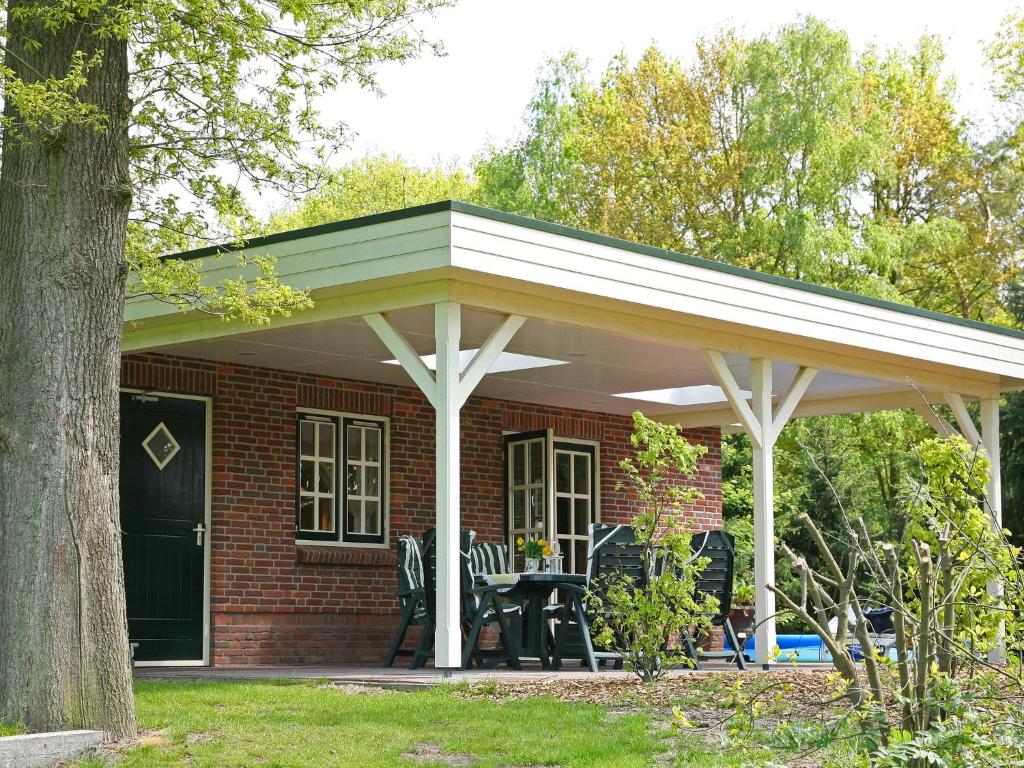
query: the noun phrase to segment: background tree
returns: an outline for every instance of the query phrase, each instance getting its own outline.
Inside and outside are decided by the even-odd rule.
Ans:
[[[474,196],[473,184],[467,172],[454,166],[425,168],[418,167],[399,158],[382,154],[358,159],[328,174],[325,182],[317,192],[304,198],[296,205],[271,216],[266,227],[267,232],[276,232],[327,223],[449,199],[468,200]]]
[[[98,728],[118,737],[134,733],[118,514],[118,411],[119,347],[125,291],[153,293],[178,305],[255,322],[305,306],[309,300],[275,281],[269,259],[254,260],[262,279],[204,286],[196,263],[159,259],[161,253],[226,234],[211,225],[214,216],[241,232],[248,222],[241,189],[271,187],[294,193],[316,185],[318,162],[343,138],[338,128],[320,121],[315,97],[349,81],[374,89],[374,67],[379,61],[408,59],[426,46],[412,21],[446,3],[442,0],[250,0],[232,5],[206,0],[9,0],[0,7],[2,150],[0,154],[0,520],[0,717],[35,729]]]
[[[730,30],[698,42],[688,65],[652,47],[634,63],[618,55],[596,83],[573,55],[554,62],[540,79],[520,138],[477,158],[478,202],[703,257],[985,321],[1012,323],[1008,290],[1020,274],[1023,174],[1019,158],[1024,110],[993,139],[977,140],[978,129],[956,111],[956,83],[942,74],[944,52],[938,39],[924,36],[912,50],[852,50],[846,34],[812,17],[750,40]],[[931,431],[915,413],[895,412],[802,420],[787,427],[777,448],[777,532],[796,541],[806,534],[795,518],[801,509],[838,526],[837,504],[815,462],[849,506],[863,515],[879,538],[900,539],[904,523],[896,508],[897,491],[906,474],[918,472],[910,449]],[[748,441],[739,435],[726,437],[723,456],[724,510],[727,525],[742,537],[751,513]],[[1001,96],[1016,109],[1024,106],[1024,20],[1012,16],[991,50]],[[1003,413],[1007,520],[1015,526],[1020,471],[1015,468],[1018,398],[1010,397]],[[780,582],[788,580],[787,564],[780,563]]]
[[[571,52],[560,59],[549,60],[547,71],[542,73],[525,114],[526,136],[507,147],[489,147],[483,151],[474,166],[474,173],[478,186],[474,196],[476,202],[502,210],[545,220],[580,226],[584,223],[569,200],[579,201],[583,196],[573,188],[578,179],[575,137],[576,105],[587,99],[591,89],[586,81],[584,64]]]
[[[1003,524],[1010,531],[1013,543],[1024,548],[1024,392],[1004,395],[1001,411],[1000,437],[1001,441],[1001,473],[1003,497]],[[1018,328],[1024,328],[1024,288],[1015,283],[1008,288],[1008,306]]]

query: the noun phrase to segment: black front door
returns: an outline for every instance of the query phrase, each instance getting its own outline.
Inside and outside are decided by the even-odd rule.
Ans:
[[[121,461],[120,490],[127,613],[130,642],[135,643],[135,661],[198,661],[203,659],[204,556],[208,538],[205,531],[206,483],[206,401],[129,393],[121,393]]]

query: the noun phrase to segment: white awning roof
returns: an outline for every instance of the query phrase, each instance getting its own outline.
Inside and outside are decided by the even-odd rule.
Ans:
[[[433,353],[432,303],[452,300],[464,306],[463,350],[481,345],[501,314],[515,313],[529,318],[507,349],[509,353],[558,361],[564,364],[496,371],[484,378],[475,395],[619,413],[638,408],[694,425],[732,422],[729,406],[705,396],[668,402],[627,399],[620,394],[716,384],[699,352],[704,348],[722,351],[740,386],[746,386],[752,357],[775,359],[777,387],[784,391],[801,365],[821,369],[795,415],[913,406],[948,391],[981,398],[1024,387],[1024,333],[814,286],[459,203],[447,202],[252,240],[246,250],[277,257],[278,272],[287,284],[310,291],[317,305],[311,310],[258,329],[176,309],[150,298],[133,298],[126,306],[124,352],[167,350],[179,355],[369,381],[409,384],[408,377],[360,317],[371,312],[387,313],[420,355]],[[210,281],[237,275],[236,256],[208,249],[181,256],[205,259]]]

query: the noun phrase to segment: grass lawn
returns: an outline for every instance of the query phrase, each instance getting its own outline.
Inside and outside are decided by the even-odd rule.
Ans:
[[[21,729],[6,724],[2,721],[0,721],[0,737],[16,735],[22,732]]]
[[[503,702],[459,698],[446,688],[418,692],[355,693],[309,684],[260,683],[138,683],[136,687],[139,725],[148,732],[140,745],[126,750],[117,766],[157,768],[164,766],[216,767],[255,766],[360,766],[366,768],[380,766],[472,764],[481,768],[534,765],[631,767],[652,765],[652,756],[669,748],[670,744],[649,730],[647,716],[639,714],[610,718],[599,705],[566,704],[547,697]],[[91,767],[105,764],[96,760],[80,764]]]
[[[706,731],[673,732],[667,725],[672,715],[664,699],[648,704],[636,685],[629,697],[602,698],[599,702],[563,701],[548,695],[505,695],[497,687],[439,688],[416,692],[371,692],[307,682],[141,682],[136,685],[138,717],[143,733],[139,743],[112,754],[80,763],[77,768],[186,766],[190,768],[277,767],[474,766],[478,768],[600,767],[665,766],[672,768],[749,768],[787,763],[785,752],[769,746],[761,736],[723,745]],[[687,707],[695,700],[720,700],[721,684],[712,679],[671,702]],[[811,761],[799,759],[797,765],[832,765],[850,768],[852,755],[831,752]]]

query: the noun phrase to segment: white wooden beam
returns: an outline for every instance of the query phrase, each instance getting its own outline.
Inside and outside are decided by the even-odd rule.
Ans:
[[[441,669],[462,667],[460,605],[461,596],[460,509],[460,410],[472,392],[510,340],[525,321],[525,317],[513,315],[505,317],[480,348],[463,374],[460,369],[461,307],[458,303],[441,301],[434,304],[435,372],[431,371],[404,337],[382,313],[364,314],[364,319],[418,386],[435,409],[436,449],[436,586],[435,667]]]
[[[775,410],[771,426],[770,442],[774,444],[781,432],[788,422],[817,374],[817,369],[802,367],[798,372],[789,389],[778,406]]]
[[[365,321],[385,345],[435,408],[438,406],[435,400],[436,383],[434,376],[418,354],[411,346],[404,337],[390,322],[384,315],[377,313],[363,315]]]
[[[461,376],[460,383],[459,408],[463,405],[500,354],[525,322],[526,318],[518,315],[508,315],[500,322],[477,352]]]
[[[460,410],[472,392],[511,339],[527,319],[517,315],[506,316],[479,349],[464,373],[460,372],[461,307],[458,303],[443,301],[434,304],[435,372],[431,372],[419,355],[382,313],[364,314],[364,319],[418,386],[435,409],[436,449],[436,594],[435,668],[460,668],[462,663],[460,605],[461,598],[460,507]]]
[[[804,398],[796,407],[790,419],[851,413],[865,413],[874,411],[916,408],[923,405],[922,394],[912,390],[905,391],[844,395],[840,396]],[[651,416],[656,420],[689,428],[729,425],[736,422],[737,418],[731,407],[725,405],[721,407],[682,411]],[[927,391],[923,395],[931,402],[942,401],[942,392]]]
[[[952,392],[946,392],[944,395],[947,402],[952,410],[963,437],[974,447],[984,447],[980,434],[972,418],[966,408],[964,401],[960,394]]]
[[[460,410],[459,395],[461,319],[461,305],[449,302],[439,302],[435,306],[436,392],[434,400],[436,429],[436,598],[435,667],[442,669],[460,668],[462,663],[460,604],[461,591],[460,580]]]
[[[771,360],[756,358],[751,361],[751,408],[753,419],[760,431],[759,441],[752,445],[753,463],[752,485],[753,489],[754,548],[756,639],[755,658],[756,664],[767,665],[776,645],[775,611],[775,596],[768,588],[769,583],[775,585],[774,479],[773,403],[772,399],[773,365]]]
[[[735,378],[728,366],[721,352],[714,350],[702,350],[702,354],[737,417],[754,445],[760,447],[763,437],[762,426],[747,403]]]
[[[989,482],[986,490],[987,499],[994,525],[997,531],[1002,531],[1001,465],[1000,448],[1000,422],[999,399],[983,399],[980,404],[981,408],[982,440],[991,465]]]
[[[762,357],[751,359],[751,404],[747,402],[721,352],[714,350],[702,350],[703,356],[751,441],[753,458],[753,490],[754,556],[756,634],[755,659],[759,665],[768,665],[776,647],[775,596],[767,587],[775,584],[774,489],[774,445],[779,433],[796,408],[818,371],[811,368],[801,368],[778,408],[773,406],[773,361]]]
[[[337,286],[310,292],[315,305],[310,309],[272,318],[267,326],[255,326],[202,313],[175,311],[175,314],[143,320],[126,319],[123,329],[122,354],[230,337],[244,338],[267,330],[292,328],[346,318],[360,317],[370,312],[383,313],[427,305],[448,298],[448,281],[432,279],[424,282],[392,284],[385,288],[368,289],[362,285]]]
[[[739,329],[736,325],[635,304],[628,305],[578,293],[567,298],[565,290],[495,278],[491,281],[482,281],[475,274],[473,283],[458,279],[451,281],[451,299],[480,309],[525,315],[531,318],[624,335],[676,347],[710,349],[753,357],[762,356],[784,363],[807,366],[906,386],[908,377],[919,387],[928,392],[955,391],[974,397],[994,397],[1007,386],[1001,384],[998,375],[969,369],[931,364],[909,357],[899,357],[847,345],[841,347],[810,339],[797,340],[758,329]]]

